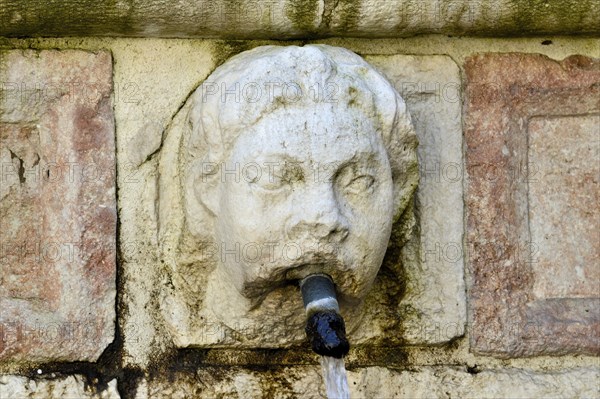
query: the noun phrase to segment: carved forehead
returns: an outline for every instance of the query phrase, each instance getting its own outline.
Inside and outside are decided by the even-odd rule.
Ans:
[[[385,149],[380,135],[373,125],[371,119],[367,118],[357,109],[338,112],[334,109],[326,109],[314,114],[305,112],[302,108],[286,108],[264,116],[258,122],[241,133],[232,145],[232,150],[228,155],[228,160],[232,157],[245,160],[260,159],[271,154],[284,154],[297,160],[308,160],[312,157],[317,157],[323,160],[339,161],[351,158],[358,152],[372,152],[385,153]]]
[[[217,129],[226,135],[235,134],[260,120],[264,115],[272,113],[282,108],[301,108],[308,112],[323,112],[327,108],[342,112],[351,112],[359,108],[363,118],[375,120],[382,131],[390,130],[397,110],[396,93],[389,83],[372,67],[354,53],[344,49],[316,45],[300,47],[293,46],[285,47],[270,46],[262,47],[239,54],[213,72],[196,94],[190,118],[191,122],[202,129],[211,130]]]

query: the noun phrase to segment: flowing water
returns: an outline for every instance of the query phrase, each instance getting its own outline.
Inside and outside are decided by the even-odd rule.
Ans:
[[[350,397],[345,367],[343,358],[339,359],[333,357],[321,356],[321,363],[324,381],[325,381],[326,390],[328,399],[349,399]]]

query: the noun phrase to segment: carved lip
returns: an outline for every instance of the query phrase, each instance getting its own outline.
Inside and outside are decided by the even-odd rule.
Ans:
[[[350,303],[355,303],[360,300],[356,293],[351,287],[356,286],[356,279],[354,275],[348,272],[350,268],[346,266],[344,262],[338,259],[333,259],[327,262],[318,262],[300,263],[296,266],[286,271],[283,281],[286,283],[299,284],[300,281],[311,274],[324,274],[330,277],[333,281],[335,285],[337,294],[339,300]]]
[[[355,289],[358,283],[357,278],[352,271],[352,267],[348,266],[344,260],[331,253],[316,252],[305,255],[293,262],[285,264],[279,264],[271,269],[271,273],[263,275],[259,278],[246,282],[244,288],[244,295],[249,298],[258,298],[263,297],[269,293],[282,287],[289,286],[293,286],[298,287],[301,280],[312,274],[325,274],[331,277],[334,282],[339,298],[345,302],[355,302],[360,299]]]
[[[335,283],[335,275],[342,271],[347,270],[343,262],[332,255],[324,254],[315,254],[315,256],[309,256],[313,259],[303,259],[302,261],[294,263],[288,268],[286,268],[283,280],[292,281],[299,281],[312,274],[326,274],[332,277]]]

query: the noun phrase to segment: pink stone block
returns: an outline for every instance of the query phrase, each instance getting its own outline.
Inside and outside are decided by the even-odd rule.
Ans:
[[[15,51],[0,52],[0,81],[2,85],[0,100],[0,159],[1,163],[0,212],[0,361],[94,361],[114,338],[115,315],[116,239],[115,162],[114,123],[112,104],[112,59],[108,52],[91,53],[82,51]]]
[[[471,349],[475,352],[502,357],[516,357],[549,354],[600,354],[600,295],[598,284],[599,239],[598,122],[600,111],[600,61],[581,56],[573,56],[558,62],[541,55],[521,54],[485,54],[469,58],[465,65],[466,78],[465,129],[467,179],[467,242],[469,254],[468,268],[470,273],[469,292]]]

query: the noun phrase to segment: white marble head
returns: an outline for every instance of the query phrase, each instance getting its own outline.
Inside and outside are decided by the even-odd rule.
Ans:
[[[188,118],[189,133],[182,143],[187,166],[182,173],[186,225],[199,240],[212,240],[211,255],[216,255],[216,268],[213,278],[224,292],[222,298],[242,298],[250,308],[257,305],[273,289],[295,283],[306,275],[317,272],[329,274],[334,280],[342,303],[360,303],[373,283],[386,251],[393,223],[404,209],[416,185],[416,138],[404,102],[389,82],[359,56],[345,49],[322,45],[309,45],[302,47],[264,46],[239,54],[215,70],[195,93]]]

